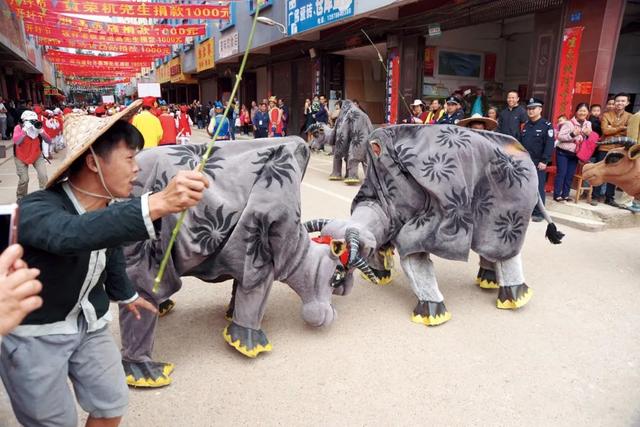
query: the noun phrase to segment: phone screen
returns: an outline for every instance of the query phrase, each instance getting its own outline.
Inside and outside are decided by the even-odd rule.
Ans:
[[[2,213],[0,216],[0,253],[6,249],[9,245],[10,233],[12,220],[11,219],[12,215],[7,213],[8,214]]]
[[[10,205],[0,205],[0,253],[6,249],[10,245],[17,242],[17,230],[18,208],[18,204],[12,204]]]

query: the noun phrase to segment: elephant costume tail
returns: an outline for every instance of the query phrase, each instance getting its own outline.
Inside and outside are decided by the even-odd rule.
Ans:
[[[541,212],[546,222],[548,223],[546,231],[545,236],[552,244],[558,244],[562,243],[562,240],[565,235],[563,232],[559,231],[549,215],[540,196],[538,195],[537,209]]]

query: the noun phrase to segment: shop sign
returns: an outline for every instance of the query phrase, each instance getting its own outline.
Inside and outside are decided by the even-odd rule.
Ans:
[[[435,23],[433,24],[429,24],[428,27],[428,36],[431,37],[439,37],[442,35],[441,28],[439,23]]]
[[[292,35],[334,22],[347,17],[353,16],[354,12],[354,0],[287,0],[287,8],[288,34]]]
[[[169,68],[170,72],[169,74],[171,78],[172,79],[177,76],[181,74],[182,74],[181,67],[180,58],[178,57],[170,60],[169,64]]]
[[[170,81],[169,67],[168,64],[161,64],[156,70],[156,81],[159,83],[165,83]]]
[[[586,95],[590,95],[592,92],[592,88],[593,84],[591,80],[586,82],[576,82],[575,87],[575,94]]]
[[[234,54],[238,53],[238,47],[239,43],[238,32],[237,31],[233,32],[233,33],[223,37],[219,41],[219,59],[225,58]]]
[[[389,54],[387,61],[387,67],[388,71],[386,89],[386,122],[389,124],[396,124],[398,119],[398,101],[400,94],[399,90],[400,76],[400,57],[397,49],[393,49]]]
[[[571,27],[564,30],[561,47],[560,60],[558,66],[556,91],[553,112],[553,116],[557,117],[563,114],[568,117],[572,117],[572,106],[574,89],[582,35],[584,27]]]
[[[214,68],[214,38],[210,38],[202,43],[199,43],[196,49],[196,71],[199,72],[210,69]]]

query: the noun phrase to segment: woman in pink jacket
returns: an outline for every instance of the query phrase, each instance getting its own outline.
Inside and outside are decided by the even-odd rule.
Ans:
[[[573,178],[577,167],[578,161],[576,153],[580,144],[592,133],[591,122],[587,120],[589,113],[589,106],[585,103],[579,103],[575,110],[574,117],[561,125],[557,138],[558,142],[556,150],[557,174],[555,178],[554,189],[554,201],[570,201],[569,194]]]

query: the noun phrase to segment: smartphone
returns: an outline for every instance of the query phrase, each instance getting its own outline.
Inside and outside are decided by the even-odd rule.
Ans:
[[[0,205],[0,253],[4,251],[8,246],[18,242],[18,220],[19,210],[17,204],[9,204],[7,205]]]

